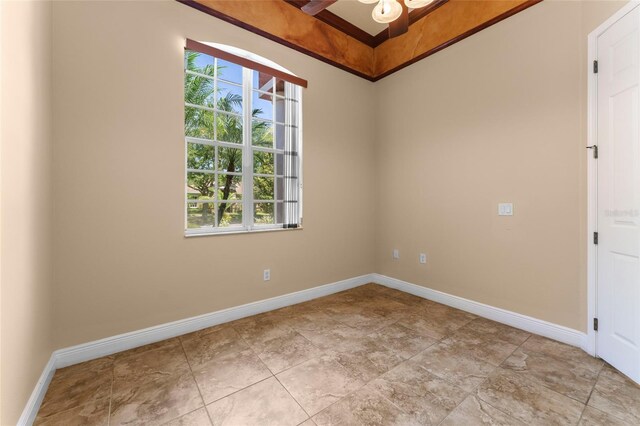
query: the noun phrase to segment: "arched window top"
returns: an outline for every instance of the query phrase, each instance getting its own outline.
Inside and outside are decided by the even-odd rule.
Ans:
[[[228,45],[218,43],[200,42],[208,46],[227,52],[236,56],[241,57],[277,70],[296,76],[293,72],[281,66],[275,62],[256,54],[243,49]]]
[[[227,45],[216,43],[196,41],[188,39],[186,41],[186,49],[202,53],[230,61],[242,66],[262,72],[264,72],[289,82],[306,88],[308,85],[307,81],[297,76],[290,71],[276,63],[259,55],[247,51],[242,49]]]

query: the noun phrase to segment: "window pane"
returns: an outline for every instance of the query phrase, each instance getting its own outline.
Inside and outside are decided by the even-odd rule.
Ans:
[[[214,190],[215,174],[207,173],[201,173],[189,172],[187,175],[187,193],[190,199],[196,198],[202,200],[212,200],[214,196]]]
[[[218,200],[230,201],[242,199],[242,177],[238,175],[228,175],[218,174]]]
[[[186,73],[185,76],[185,102],[202,106],[213,107],[215,102],[214,95],[214,80],[209,78]]]
[[[206,54],[193,51],[187,51],[185,54],[185,67],[190,70],[200,72],[204,74],[209,74],[201,71],[209,70],[213,77],[214,58],[211,56]]]
[[[276,223],[281,224],[285,223],[284,222],[284,203],[276,203]]]
[[[242,225],[242,203],[219,203],[217,212],[220,219],[218,226],[222,227],[226,227]]]
[[[274,157],[273,153],[257,151],[254,151],[254,160],[253,158],[254,173],[263,174],[274,174]]]
[[[252,145],[257,146],[272,148],[273,146],[273,125],[271,122],[267,122],[258,120],[253,120],[252,125]]]
[[[212,140],[214,139],[214,112],[190,107],[185,107],[185,135],[187,136]]]
[[[215,227],[215,220],[214,203],[193,203],[189,202],[187,205],[187,228],[192,229],[201,228]]]
[[[274,204],[272,203],[254,203],[254,220],[255,224],[275,224]]]
[[[238,65],[221,59],[217,59],[217,64],[218,78],[226,80],[238,84],[242,84],[242,67]]]
[[[284,98],[276,98],[275,103],[275,111],[276,109],[275,117],[275,121],[279,122],[280,123],[285,123],[285,106],[286,102],[285,102]]]
[[[268,120],[273,120],[273,96],[269,94],[254,91],[252,98],[252,108],[253,106],[252,115],[255,118],[262,118]]]
[[[284,96],[285,88],[285,81],[281,79],[277,78],[275,80],[275,94],[280,96]]]
[[[274,178],[270,177],[254,177],[254,199],[259,200],[274,200]]]
[[[285,200],[284,199],[284,189],[285,191],[284,182],[284,178],[282,177],[277,177],[276,180],[276,189],[277,201]]]
[[[278,175],[283,175],[284,173],[284,155],[282,154],[276,154],[275,159],[275,174]]]
[[[238,173],[242,173],[242,149],[231,148],[227,147],[218,147],[218,170],[223,172]]]
[[[253,71],[253,88],[258,89],[262,91],[269,92],[273,93],[273,87],[274,81],[272,76],[263,72]]]
[[[216,122],[217,140],[221,141],[241,144],[243,139],[243,130],[242,117],[221,113],[216,113],[217,118]]]
[[[285,125],[281,124],[276,124],[275,132],[276,142],[276,148],[279,149],[285,149],[285,145],[286,129]]]
[[[243,109],[242,106],[243,96],[242,91],[242,87],[219,81],[217,89],[217,100],[216,107],[220,110],[229,112],[233,112],[237,114],[242,114]]]
[[[187,148],[187,168],[191,169],[212,170],[214,169],[215,159],[215,148],[212,146],[192,143],[188,143]]]

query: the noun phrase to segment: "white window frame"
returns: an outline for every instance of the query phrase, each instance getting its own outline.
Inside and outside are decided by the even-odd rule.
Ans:
[[[276,160],[276,154],[283,153],[284,149],[253,146],[252,133],[252,120],[262,120],[252,116],[254,92],[272,95],[273,115],[271,120],[265,119],[261,121],[272,122],[274,138],[277,124],[287,125],[276,121],[276,99],[287,99],[287,88],[284,97],[271,93],[262,91],[253,87],[253,69],[242,66],[242,89],[243,101],[242,105],[243,139],[242,144],[220,141],[214,128],[214,140],[185,136],[185,172],[184,176],[186,189],[188,181],[188,173],[204,173],[215,174],[214,200],[206,202],[214,205],[214,223],[218,222],[218,175],[242,175],[242,200],[230,203],[242,203],[242,224],[223,227],[188,228],[188,205],[194,203],[202,203],[202,201],[188,199],[188,192],[184,192],[184,228],[186,237],[213,235],[222,235],[271,231],[302,230],[303,207],[303,162],[302,155],[303,145],[302,136],[303,132],[302,113],[302,87],[285,81],[285,86],[293,90],[293,103],[297,119],[298,195],[297,201],[299,213],[298,226],[294,228],[285,228],[283,223],[265,224],[254,224],[254,205],[261,202],[274,204],[274,221],[278,220],[278,176],[277,169],[274,164],[274,200],[254,200],[253,177],[268,177],[273,176],[254,173],[253,155],[255,151],[273,153],[274,163]],[[215,150],[214,171],[188,168],[188,147],[189,143],[213,146]],[[218,170],[218,147],[242,149],[242,172],[223,173]],[[214,77],[198,73],[184,69],[184,75],[189,74],[200,76],[214,81],[214,91],[217,91],[218,80],[239,87],[238,83],[218,78],[217,58],[214,57]],[[184,106],[230,115],[239,115],[199,105],[190,104],[183,99]],[[262,58],[244,51],[244,56],[251,57],[257,62],[266,61]]]

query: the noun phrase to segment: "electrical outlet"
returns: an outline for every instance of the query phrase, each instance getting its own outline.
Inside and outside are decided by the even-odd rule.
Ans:
[[[424,253],[420,253],[419,256],[419,262],[422,264],[426,264],[427,258],[426,254]]]
[[[393,252],[393,258],[395,259],[399,259],[400,257],[399,251],[398,249],[394,249]]]
[[[265,269],[263,272],[263,280],[266,281],[270,281],[270,269]]]

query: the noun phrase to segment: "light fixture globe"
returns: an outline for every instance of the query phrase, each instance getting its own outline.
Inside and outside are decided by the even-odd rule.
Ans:
[[[373,4],[378,2],[380,0],[357,0],[360,2],[366,4]]]
[[[409,8],[411,9],[415,9],[424,7],[432,3],[433,3],[434,0],[404,0],[405,5]]]
[[[401,5],[395,0],[381,0],[375,7],[372,12],[372,18],[377,22],[384,24],[389,23],[397,19],[402,15],[403,9]]]

